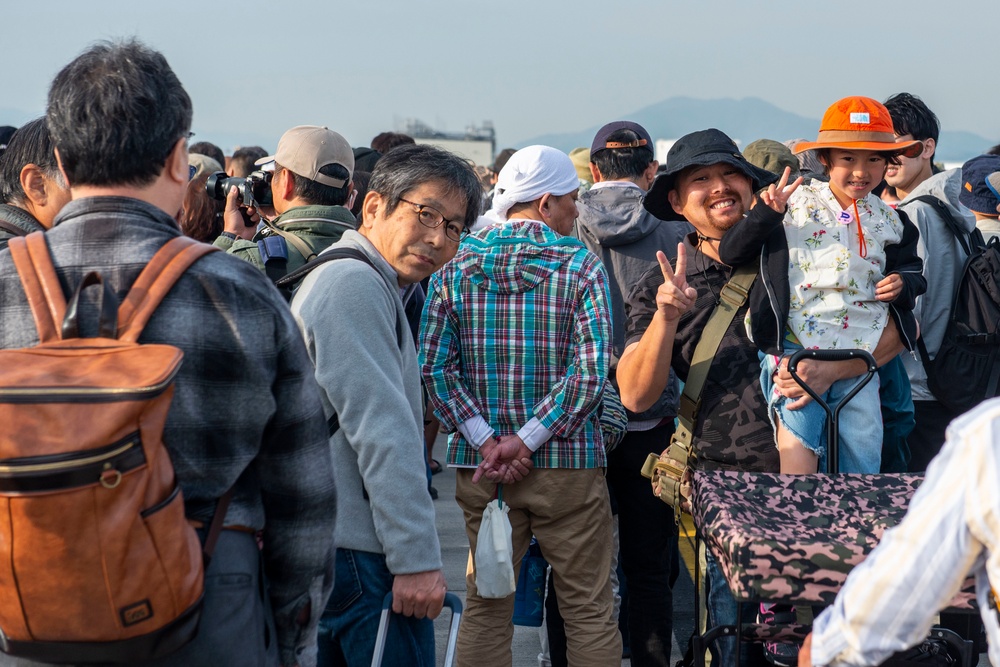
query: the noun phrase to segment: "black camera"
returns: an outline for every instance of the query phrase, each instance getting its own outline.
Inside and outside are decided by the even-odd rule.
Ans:
[[[206,189],[210,198],[225,201],[230,190],[235,188],[242,206],[258,208],[262,206],[273,206],[273,199],[270,185],[273,172],[253,171],[248,177],[227,177],[225,172],[217,172],[210,175],[206,182]]]

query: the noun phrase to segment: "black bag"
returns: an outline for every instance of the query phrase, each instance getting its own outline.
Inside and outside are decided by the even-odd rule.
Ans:
[[[928,387],[938,401],[954,412],[966,412],[984,400],[997,396],[1000,383],[1000,364],[997,356],[1000,345],[1000,242],[994,238],[987,244],[978,228],[969,233],[955,220],[946,205],[935,197],[923,196],[915,199],[934,205],[960,243],[967,256],[954,294],[948,324],[940,348],[932,361],[922,339],[917,339],[918,347],[928,379]]]
[[[946,642],[933,639],[926,639],[923,643],[909,650],[895,654],[878,667],[948,667],[960,665],[960,660],[953,656]]]

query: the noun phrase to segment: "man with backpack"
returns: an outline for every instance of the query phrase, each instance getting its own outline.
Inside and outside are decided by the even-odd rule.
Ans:
[[[901,157],[899,165],[890,165],[886,175],[886,183],[894,188],[900,200],[895,209],[905,213],[919,231],[918,254],[924,262],[923,274],[927,282],[927,291],[918,298],[913,312],[920,326],[919,357],[903,354],[902,359],[910,380],[914,406],[915,427],[908,438],[910,453],[909,472],[922,472],[944,443],[945,430],[949,422],[960,413],[944,405],[928,388],[924,349],[928,358],[933,359],[941,346],[962,268],[968,255],[948,223],[949,218],[967,234],[975,228],[974,220],[960,203],[961,174],[959,169],[936,173],[933,163],[939,131],[938,119],[919,98],[908,93],[899,93],[886,100],[885,105],[892,119],[897,142],[920,140],[925,149],[915,158]]]
[[[280,138],[276,154],[257,160],[257,168],[271,169],[270,189],[277,218],[257,228],[246,224],[234,194],[230,192],[224,216],[224,230],[214,244],[264,270],[272,281],[276,281],[304,264],[340,238],[344,231],[357,228],[356,219],[350,210],[355,194],[352,178],[354,167],[353,150],[343,136],[324,127],[305,125],[291,128]]]
[[[136,354],[149,355],[151,347],[183,353],[168,402],[161,409],[162,435],[184,504],[176,504],[174,495],[139,505],[141,519],[123,541],[143,540],[143,524],[151,534],[158,522],[177,521],[180,536],[215,543],[214,554],[207,566],[197,637],[174,653],[154,660],[155,646],[145,653],[133,642],[112,642],[105,660],[147,665],[314,665],[316,626],[332,584],[335,497],[332,464],[320,399],[306,350],[286,304],[259,271],[218,251],[200,258],[173,282],[157,280],[131,290],[152,257],[166,245],[176,246],[181,233],[175,221],[189,180],[187,143],[192,116],[191,100],[162,55],[135,41],[94,45],[58,73],[49,92],[47,118],[61,171],[74,196],[45,235],[30,236],[0,253],[0,346],[32,349],[62,326],[62,344],[72,343],[74,327],[87,344],[73,354],[89,354],[86,348],[117,345],[115,330],[137,332]],[[67,535],[82,534],[73,514],[111,501],[114,488],[125,488],[145,470],[159,471],[171,486],[170,467],[149,457],[151,411],[143,414],[135,437],[142,445],[128,461],[111,462],[82,481],[61,478],[61,484],[92,490],[93,502],[65,505],[62,516],[31,516],[32,522],[61,522]],[[85,633],[108,604],[107,596],[95,596],[80,610],[63,605],[76,588],[89,584],[75,567],[56,571],[22,571],[1,579],[4,618],[11,617],[13,586],[54,581],[42,610],[57,616],[59,631],[48,643],[66,641],[71,630]],[[78,433],[55,437],[46,428],[74,403],[59,406],[57,378],[46,419],[33,432],[5,419],[0,454],[6,465],[23,470],[10,452],[22,446],[36,458]],[[70,304],[44,327],[46,309],[36,310],[39,299],[25,296],[23,245],[33,260],[50,253],[53,266],[48,293],[64,291]],[[97,542],[101,554],[116,554],[122,545],[109,539],[107,530],[122,519],[121,515],[98,514],[98,529],[74,540],[53,532],[29,555],[37,559]],[[142,599],[113,609],[121,636],[166,612],[154,601]],[[119,403],[98,400],[77,424],[79,434],[121,418],[110,409]],[[139,571],[138,562],[105,556],[106,561],[91,581]],[[134,304],[162,287],[169,289],[143,326]],[[58,662],[48,653],[35,652],[31,661],[0,653],[0,666]],[[99,658],[102,645],[85,637],[65,648],[72,662],[82,649]],[[8,534],[0,547],[5,564],[27,558]],[[31,499],[6,486],[0,489],[0,503],[23,508]],[[180,579],[202,578],[197,540],[186,554],[199,566],[176,574]],[[4,410],[35,408],[5,390],[0,398]],[[176,539],[141,552],[148,558],[178,546]],[[91,288],[69,297],[80,284],[105,285],[102,298]],[[39,622],[39,609],[23,610],[29,629]],[[210,248],[181,238],[179,243],[201,255]],[[126,584],[144,585],[143,577],[133,574]],[[63,470],[65,459],[43,468]],[[29,651],[37,648],[34,636],[25,642]],[[115,324],[114,301],[123,302]],[[6,640],[13,626],[1,624]],[[105,455],[127,450],[131,442]]]

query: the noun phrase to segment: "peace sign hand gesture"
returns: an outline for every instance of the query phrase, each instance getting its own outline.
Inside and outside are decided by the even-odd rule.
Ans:
[[[677,249],[676,271],[672,270],[665,254],[661,251],[657,251],[657,258],[665,281],[659,288],[656,295],[656,302],[658,310],[668,321],[675,321],[694,304],[697,294],[696,290],[688,285],[686,278],[686,247],[683,243],[679,243]]]
[[[793,182],[789,186],[788,181],[790,174],[790,167],[785,167],[784,171],[778,183],[769,185],[768,188],[760,193],[760,198],[763,203],[779,213],[785,213],[787,202],[791,195],[803,182],[803,178],[800,176]]]

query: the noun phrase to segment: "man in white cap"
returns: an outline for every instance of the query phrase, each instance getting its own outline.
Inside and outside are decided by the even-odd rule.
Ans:
[[[235,189],[229,190],[224,217],[224,230],[214,244],[266,271],[273,282],[293,271],[337,241],[346,230],[357,228],[356,219],[350,210],[356,194],[352,180],[354,165],[353,150],[344,137],[324,127],[304,125],[289,129],[280,139],[276,154],[259,159],[255,164],[271,172],[270,189],[277,218],[258,227],[246,224]]]
[[[492,210],[501,221],[465,240],[453,261],[432,277],[421,329],[421,367],[436,414],[451,432],[447,463],[458,468],[456,498],[463,510],[471,552],[475,554],[482,515],[487,504],[500,493],[512,528],[513,560],[519,563],[534,533],[553,571],[560,610],[565,620],[568,663],[577,666],[617,664],[621,658],[621,640],[612,617],[611,562],[611,515],[604,470],[607,462],[597,419],[610,358],[611,330],[607,276],[599,259],[570,235],[577,212],[578,175],[568,156],[550,147],[532,146],[516,152],[499,174]],[[513,594],[501,599],[486,599],[477,594],[475,562],[467,577],[467,608],[458,637],[458,664],[479,667],[511,664]]]

